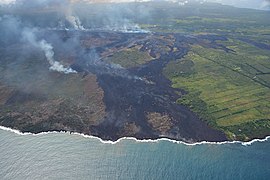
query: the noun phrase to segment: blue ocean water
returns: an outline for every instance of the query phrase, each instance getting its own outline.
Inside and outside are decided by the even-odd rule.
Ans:
[[[0,130],[0,180],[13,179],[82,179],[121,179],[125,180],[130,179],[162,180],[167,179],[228,179],[228,180],[235,179],[270,179],[270,141],[262,142],[256,142],[249,146],[244,146],[240,144],[230,144],[216,145],[206,144],[193,146],[189,146],[182,144],[178,144],[167,141],[151,142],[137,142],[133,140],[123,140],[115,144],[105,144],[96,139],[83,137],[78,135],[65,133],[51,134],[47,134],[35,136],[31,135],[19,135],[9,131]]]

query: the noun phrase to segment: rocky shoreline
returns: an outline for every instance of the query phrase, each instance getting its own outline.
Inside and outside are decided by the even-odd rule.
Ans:
[[[83,43],[95,38],[97,43],[96,47],[99,58],[93,63],[85,64],[81,56],[77,57],[71,67],[79,73],[72,75],[63,75],[56,73],[49,73],[53,81],[63,81],[68,85],[56,86],[52,90],[44,92],[44,89],[49,89],[48,84],[44,87],[31,92],[27,95],[16,91],[11,90],[11,95],[2,106],[1,110],[0,124],[7,127],[18,129],[23,132],[39,133],[49,131],[65,131],[76,132],[99,137],[104,140],[110,140],[115,141],[123,137],[134,137],[138,139],[151,139],[166,138],[188,142],[211,141],[216,142],[226,141],[227,139],[224,133],[210,127],[195,114],[186,107],[176,104],[176,100],[186,93],[180,89],[175,89],[171,87],[171,82],[162,75],[162,70],[169,61],[180,59],[188,52],[188,44],[196,43],[196,39],[175,34],[157,34],[147,35],[124,33],[87,33],[81,36],[86,38]],[[139,46],[139,51],[148,52],[154,59],[140,66],[126,69],[115,67],[102,61],[108,57],[107,52],[112,50],[117,51]],[[41,86],[43,79],[37,79],[33,86]],[[106,42],[106,36],[114,38],[114,42]],[[54,94],[60,91],[59,97]],[[43,99],[38,98],[42,95]]]

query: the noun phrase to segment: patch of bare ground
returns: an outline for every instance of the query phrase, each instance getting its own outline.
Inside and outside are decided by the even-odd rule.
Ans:
[[[126,122],[123,127],[118,134],[119,136],[126,137],[135,136],[141,129],[140,127],[135,124],[135,122]]]
[[[162,134],[164,134],[170,130],[173,125],[172,120],[167,114],[163,114],[156,112],[151,112],[147,114],[147,120],[149,124],[153,127],[153,129],[161,133]]]

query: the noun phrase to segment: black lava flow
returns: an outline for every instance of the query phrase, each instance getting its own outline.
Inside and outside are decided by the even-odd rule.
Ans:
[[[174,35],[176,39],[175,43],[169,52],[161,53],[160,57],[140,67],[127,69],[127,70],[118,69],[111,73],[109,68],[103,65],[98,66],[96,65],[88,66],[87,70],[97,75],[99,85],[104,90],[104,102],[106,106],[106,116],[100,125],[90,127],[91,134],[106,140],[116,140],[125,135],[120,133],[126,123],[134,123],[140,127],[140,131],[133,136],[139,139],[156,139],[161,137],[165,137],[176,140],[181,140],[191,142],[204,141],[223,141],[227,139],[222,132],[211,128],[194,113],[186,107],[175,103],[181,95],[187,93],[180,89],[175,89],[171,87],[171,82],[162,74],[162,70],[170,60],[180,59],[187,54],[188,50],[186,43],[193,43],[194,39],[189,38],[179,35]],[[155,131],[147,121],[146,115],[150,112],[156,112],[167,115],[172,119],[173,127],[165,134]],[[136,39],[136,35],[133,35],[121,33],[122,40],[105,47],[127,45],[130,39]],[[147,46],[152,45],[144,42],[141,50]],[[177,47],[179,51],[174,52],[173,47]],[[101,52],[105,49],[101,48],[97,50]],[[153,51],[156,45],[152,44]]]

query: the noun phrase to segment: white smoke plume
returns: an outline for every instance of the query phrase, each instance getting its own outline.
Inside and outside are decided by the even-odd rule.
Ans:
[[[52,45],[48,43],[44,40],[42,40],[38,42],[39,46],[44,52],[47,59],[50,65],[51,65],[50,70],[66,73],[65,74],[73,73],[77,73],[77,72],[70,68],[67,68],[65,67],[57,61],[54,60],[54,53]]]
[[[55,71],[67,74],[72,73],[77,73],[76,71],[70,68],[65,67],[59,62],[54,60],[54,53],[52,45],[50,44],[45,40],[37,41],[34,32],[36,30],[34,30],[27,28],[23,31],[22,36],[23,34],[23,39],[32,45],[41,49],[45,54],[45,56],[47,60],[50,65],[50,68],[48,69]]]
[[[0,0],[0,5],[4,5],[15,4],[16,0]]]
[[[267,9],[268,7],[270,10],[270,0],[264,0],[264,1],[261,6],[261,8]]]
[[[137,24],[129,23],[131,24],[125,24],[121,26],[114,29],[112,30],[117,31],[118,31],[126,33],[150,33],[150,31],[148,30],[143,29]]]
[[[72,25],[75,30],[85,30],[85,29],[82,24],[79,18],[72,15],[66,15],[66,20]]]
[[[72,5],[72,3],[68,3],[67,6],[66,6],[64,11],[66,20],[71,24],[69,25],[72,25],[75,30],[85,30],[85,29],[80,20],[78,16],[74,15],[74,11]]]

